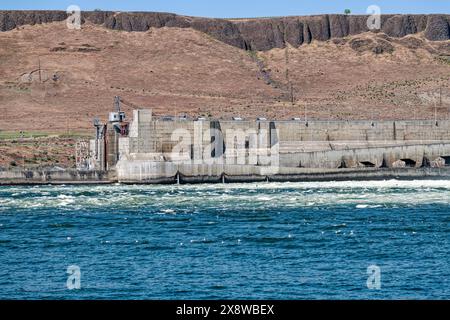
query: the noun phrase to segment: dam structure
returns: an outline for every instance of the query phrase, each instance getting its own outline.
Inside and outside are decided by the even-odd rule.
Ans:
[[[237,118],[222,120],[203,118],[190,119],[186,117],[155,117],[150,109],[137,109],[133,111],[133,118],[128,123],[123,112],[119,111],[110,113],[108,124],[96,123],[97,132],[96,138],[90,141],[90,170],[107,171],[111,181],[123,183],[180,183],[227,182],[290,181],[305,181],[404,178],[408,179],[423,178],[450,178],[450,120],[381,121],[326,121],[297,119],[276,121],[260,118],[252,120]]]

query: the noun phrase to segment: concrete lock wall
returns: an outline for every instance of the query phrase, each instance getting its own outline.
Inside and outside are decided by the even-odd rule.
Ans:
[[[25,169],[17,169],[13,170],[0,170],[0,185],[29,184],[78,184],[97,183],[95,184],[104,183],[110,183],[110,178],[108,172],[99,170],[74,170],[76,169],[58,170],[44,169],[40,170],[36,169],[29,170]]]
[[[233,121],[205,120],[193,121],[185,119],[157,119],[153,117],[150,110],[134,110],[129,136],[119,138],[118,144],[119,160],[115,168],[119,181],[134,182],[144,181],[204,179],[208,181],[247,177],[260,178],[268,175],[260,170],[277,167],[275,174],[283,168],[332,169],[375,167],[373,168],[419,167],[433,162],[434,166],[450,161],[450,121],[382,121],[378,122],[366,121]]]

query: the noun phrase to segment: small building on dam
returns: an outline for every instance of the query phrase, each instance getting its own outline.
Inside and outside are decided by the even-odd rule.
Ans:
[[[91,166],[98,170],[105,170],[113,174],[118,181],[124,183],[226,182],[263,181],[287,181],[332,179],[377,176],[381,172],[400,172],[404,169],[442,168],[450,165],[450,121],[419,120],[414,121],[307,121],[300,119],[285,121],[273,121],[262,118],[251,120],[236,118],[229,120],[216,120],[203,118],[189,119],[185,117],[155,117],[149,109],[137,109],[133,111],[133,118],[128,122],[120,108],[115,112],[110,113],[107,124],[96,123],[96,138],[90,141]]]

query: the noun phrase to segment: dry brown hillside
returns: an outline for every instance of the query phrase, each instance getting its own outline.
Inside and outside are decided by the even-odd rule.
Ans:
[[[433,118],[437,102],[437,118],[448,118],[450,105],[450,41],[429,41],[420,33],[400,38],[391,38],[382,33],[367,33],[321,42],[317,41],[297,47],[277,48],[266,51],[246,51],[219,41],[204,33],[190,28],[163,27],[151,29],[145,32],[131,32],[112,30],[86,21],[81,30],[68,30],[64,22],[53,22],[48,24],[19,26],[13,30],[0,33],[0,130],[35,130],[56,131],[89,129],[93,118],[97,116],[103,119],[112,108],[113,96],[119,95],[139,106],[151,108],[159,115],[187,113],[192,116],[207,115],[218,118],[228,118],[234,115],[250,118],[258,116],[281,119],[304,116],[305,110],[309,118],[337,119],[361,119],[365,118],[388,119]]]

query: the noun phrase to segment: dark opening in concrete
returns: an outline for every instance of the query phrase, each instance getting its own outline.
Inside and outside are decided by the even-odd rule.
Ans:
[[[416,161],[415,161],[411,159],[401,159],[401,161],[405,162],[406,167],[415,167],[416,165]]]
[[[344,160],[342,160],[340,166],[337,168],[340,169],[347,168],[347,166]]]
[[[445,166],[450,166],[450,156],[442,156],[441,159],[442,157],[445,161]]]
[[[423,156],[422,167],[430,167],[431,165],[431,161],[428,159],[430,158],[424,157]]]
[[[367,161],[363,161],[359,163],[365,167],[375,167],[375,164],[371,162]]]

